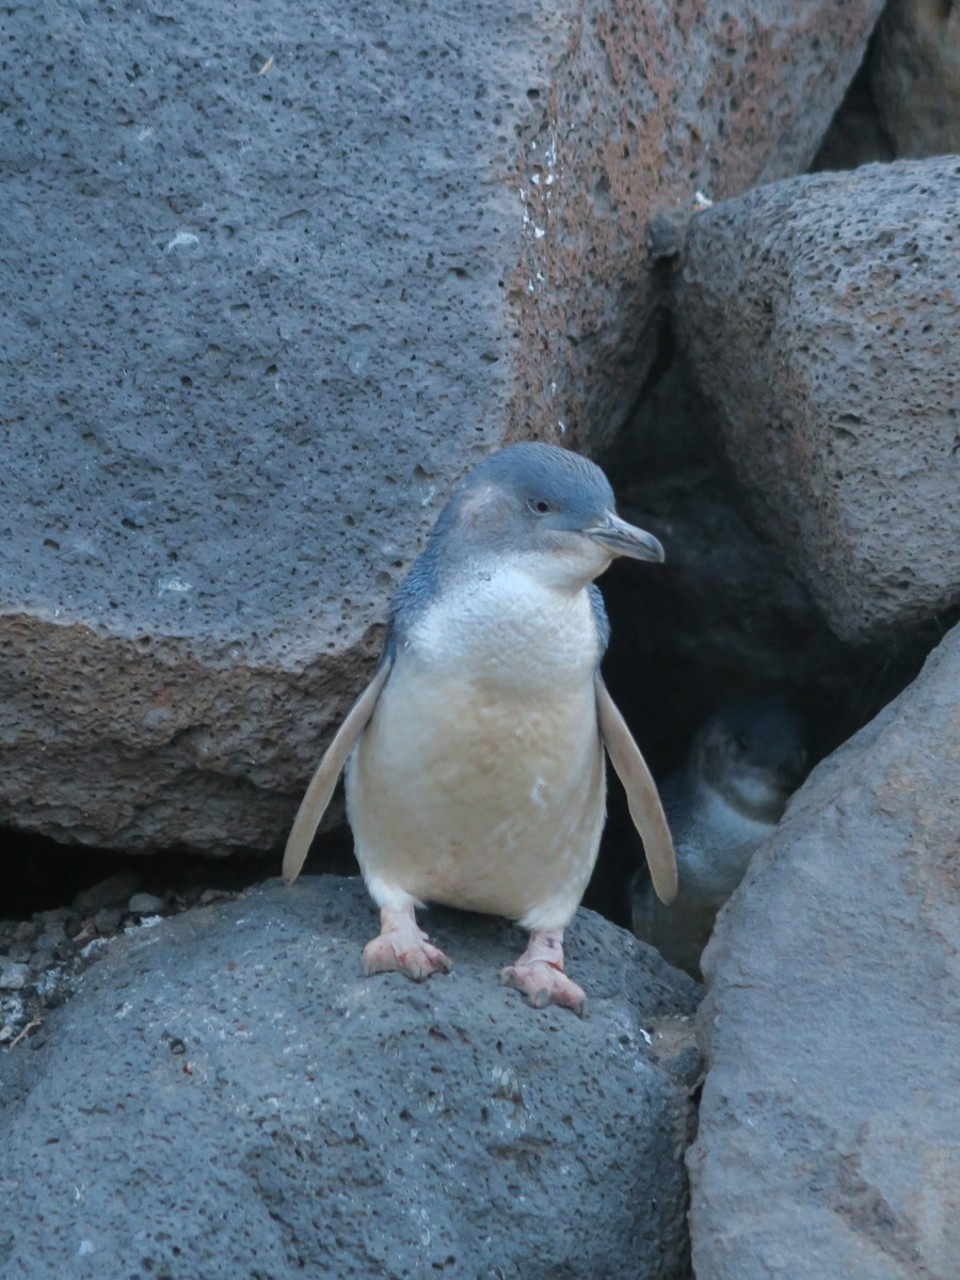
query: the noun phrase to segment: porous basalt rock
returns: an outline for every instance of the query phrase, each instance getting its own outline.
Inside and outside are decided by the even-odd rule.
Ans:
[[[836,6],[819,1],[764,17],[745,3],[473,4],[422,12],[409,6],[338,5],[335,13],[286,0],[272,7],[204,1],[159,14],[148,8],[11,4],[4,13],[5,129],[0,157],[6,204],[2,283],[4,497],[0,533],[0,823],[93,845],[143,850],[179,844],[210,851],[278,845],[326,736],[370,671],[388,598],[454,479],[495,443],[530,435],[596,450],[624,418],[659,350],[665,278],[642,250],[647,222],[661,209],[688,208],[698,186],[719,197],[805,166],[860,57],[880,0]]]
[[[496,968],[515,953],[519,932],[488,918],[429,912],[424,922],[457,965],[452,975],[417,986],[398,974],[361,977],[359,951],[375,926],[375,912],[360,881],[306,877],[289,891],[274,881],[231,904],[193,911],[122,939],[85,975],[80,993],[47,1021],[45,1046],[32,1055],[25,1045],[1,1059],[4,1219],[0,1237],[0,1273],[8,1280],[116,1275],[270,1276],[277,1280],[301,1275],[550,1277],[571,1274],[655,1280],[682,1273],[686,1255],[684,1149],[692,1122],[698,1060],[689,1026],[700,988],[623,932],[585,912],[568,933],[568,964],[593,997],[586,1020],[559,1009],[534,1010],[496,981]]]
[[[808,176],[757,189],[696,216],[688,232],[677,296],[677,327],[699,385],[717,410],[725,449],[762,528],[783,547],[790,568],[807,585],[839,637],[860,643],[913,626],[960,601],[960,507],[956,500],[960,478],[959,399],[951,352],[960,349],[960,277],[957,272],[957,194],[960,160],[949,158],[863,167],[851,173]]]
[[[699,1019],[709,1066],[691,1163],[693,1260],[697,1280],[759,1280],[774,1276],[854,1276],[878,1280],[954,1280],[960,1249],[960,976],[956,943],[960,933],[960,629],[955,628],[933,653],[916,682],[810,776],[721,916],[702,963],[710,985]]]

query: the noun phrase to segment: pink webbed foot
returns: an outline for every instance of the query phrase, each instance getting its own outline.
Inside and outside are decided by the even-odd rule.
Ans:
[[[563,970],[562,930],[532,930],[526,950],[516,963],[501,970],[499,976],[501,984],[512,987],[527,996],[529,1003],[536,1008],[543,1008],[550,1003],[569,1008],[582,1017],[586,1010],[586,996],[581,987],[567,977]]]
[[[362,968],[366,976],[379,972],[399,972],[418,982],[425,980],[434,973],[449,973],[453,964],[440,950],[429,943],[427,936],[417,925],[412,903],[404,908],[381,908],[381,933],[367,944],[362,953]]]

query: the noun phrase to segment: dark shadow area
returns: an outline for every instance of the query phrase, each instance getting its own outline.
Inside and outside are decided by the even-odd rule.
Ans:
[[[6,853],[4,860],[5,873],[0,900],[0,919],[26,920],[35,914],[68,906],[82,893],[113,877],[123,877],[128,897],[143,892],[162,899],[168,894],[198,896],[205,889],[233,892],[279,872],[279,856],[236,854],[218,860],[183,851],[152,855],[132,856],[121,851],[94,849],[77,845],[64,845],[47,838],[5,829],[0,834]]]
[[[831,123],[810,168],[810,172],[849,170],[864,164],[891,161],[896,158],[895,149],[883,126],[874,93],[872,78],[872,67],[877,41],[877,32],[875,31],[868,44],[863,61]]]
[[[805,588],[791,575],[778,548],[753,527],[746,502],[720,449],[711,411],[678,360],[645,395],[612,455],[600,460],[615,484],[621,515],[660,537],[667,554],[663,566],[619,560],[600,581],[613,629],[604,667],[605,679],[659,782],[682,765],[696,730],[718,706],[733,699],[775,696],[798,711],[805,725],[810,762],[814,765],[867,723],[914,679],[929,652],[957,619],[958,610],[891,637],[886,643],[856,648],[839,641]],[[620,925],[629,926],[628,884],[642,862],[642,850],[614,778],[610,786],[609,817],[599,862],[584,902]]]

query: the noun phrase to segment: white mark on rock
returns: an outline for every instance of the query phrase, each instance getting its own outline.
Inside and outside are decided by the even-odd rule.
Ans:
[[[126,926],[124,929],[124,935],[132,935],[143,929],[150,929],[162,923],[163,917],[159,915],[142,917],[137,924]]]
[[[111,939],[103,937],[99,937],[93,939],[82,948],[80,952],[81,957],[85,959],[106,947],[109,946]]]
[[[166,593],[181,594],[185,594],[193,589],[192,584],[180,578],[175,577],[167,579],[163,579],[158,582],[157,589],[157,594],[162,595]]]
[[[194,246],[199,244],[199,236],[194,233],[182,230],[177,232],[167,244],[164,251],[168,253],[175,249]]]

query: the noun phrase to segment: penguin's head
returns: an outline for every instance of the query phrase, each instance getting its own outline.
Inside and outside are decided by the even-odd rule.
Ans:
[[[434,527],[430,542],[442,545],[444,557],[461,563],[505,556],[517,558],[532,574],[553,584],[578,589],[601,574],[616,556],[656,562],[664,561],[664,549],[655,536],[626,522],[616,514],[613,491],[603,471],[591,461],[559,447],[537,443],[522,443],[499,450],[472,469],[458,486]]]
[[[706,721],[694,744],[695,766],[705,780],[742,814],[770,823],[779,822],[790,796],[803,780],[809,767],[802,726],[796,714],[782,700],[775,698],[746,698],[724,705]]]

